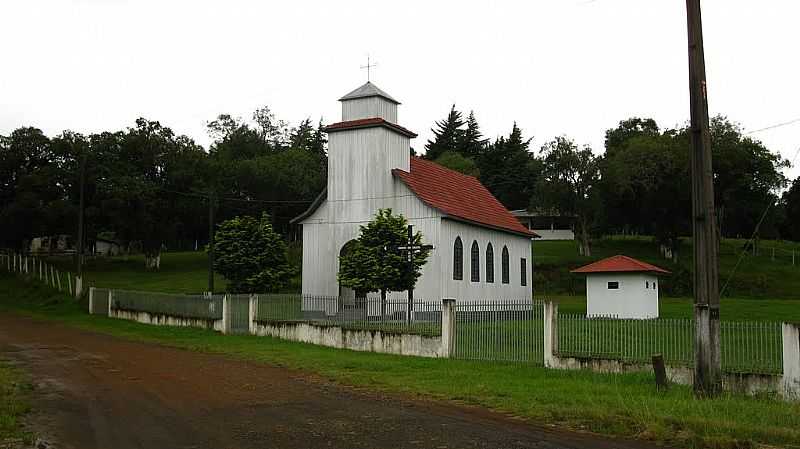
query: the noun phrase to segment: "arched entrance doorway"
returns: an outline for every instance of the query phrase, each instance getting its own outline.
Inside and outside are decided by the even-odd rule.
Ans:
[[[342,304],[348,306],[355,306],[355,301],[356,293],[353,289],[343,286],[339,283],[339,297]],[[339,258],[340,258],[346,255],[352,250],[356,243],[356,240],[350,240],[344,245],[342,247],[339,253]]]

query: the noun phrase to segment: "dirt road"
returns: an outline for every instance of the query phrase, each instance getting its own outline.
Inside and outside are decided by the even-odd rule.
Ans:
[[[0,358],[10,360],[28,372],[35,384],[33,425],[57,448],[98,449],[159,448],[532,448],[647,448],[648,444],[604,439],[589,435],[554,431],[480,409],[385,397],[330,384],[296,371],[155,345],[137,343],[27,318],[3,315],[0,319]]]

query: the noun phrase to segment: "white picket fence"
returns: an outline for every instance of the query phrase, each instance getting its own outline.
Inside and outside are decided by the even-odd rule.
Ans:
[[[0,254],[0,269],[4,269],[8,272],[23,276],[31,280],[37,281],[61,292],[64,292],[77,298],[81,296],[83,292],[83,283],[81,278],[72,274],[71,272],[63,272],[55,266],[47,262],[43,259],[28,255],[13,252],[9,253]]]

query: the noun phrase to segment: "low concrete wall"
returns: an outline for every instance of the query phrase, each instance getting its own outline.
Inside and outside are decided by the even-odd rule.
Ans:
[[[366,330],[350,330],[335,326],[324,326],[311,324],[303,322],[269,322],[255,321],[253,325],[253,334],[261,336],[271,336],[287,340],[337,348],[380,353],[436,358],[446,356],[441,337],[428,337],[419,335],[394,333]]]
[[[134,321],[145,324],[164,326],[168,326],[191,327],[218,331],[223,332],[223,321],[210,319],[198,318],[190,318],[178,317],[160,314],[153,314],[146,312],[134,311],[115,309],[109,309],[109,317]]]
[[[553,355],[551,368],[575,370],[583,369],[601,373],[618,373],[653,372],[652,364],[634,363],[611,359],[565,357]],[[782,377],[777,375],[740,373],[723,373],[723,390],[753,395],[759,393],[774,393],[785,395],[782,388]],[[693,385],[693,371],[692,367],[666,366],[667,378],[674,383],[682,385]]]

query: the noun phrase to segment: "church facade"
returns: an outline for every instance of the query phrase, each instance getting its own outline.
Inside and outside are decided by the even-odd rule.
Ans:
[[[398,125],[398,101],[371,83],[367,83],[339,99],[342,105],[342,121],[328,126],[328,186],[307,210],[293,221],[301,225],[303,242],[302,291],[303,295],[348,296],[353,292],[338,285],[339,256],[347,250],[346,245],[359,236],[361,226],[370,221],[380,208],[389,208],[405,217],[423,237],[423,242],[434,246],[413,293],[416,300],[437,301],[443,298],[454,298],[458,301],[529,299],[532,293],[532,239],[536,236],[524,226],[476,179],[442,167],[435,163],[410,155],[410,141],[417,135]],[[407,292],[390,292],[389,299],[407,299]]]

